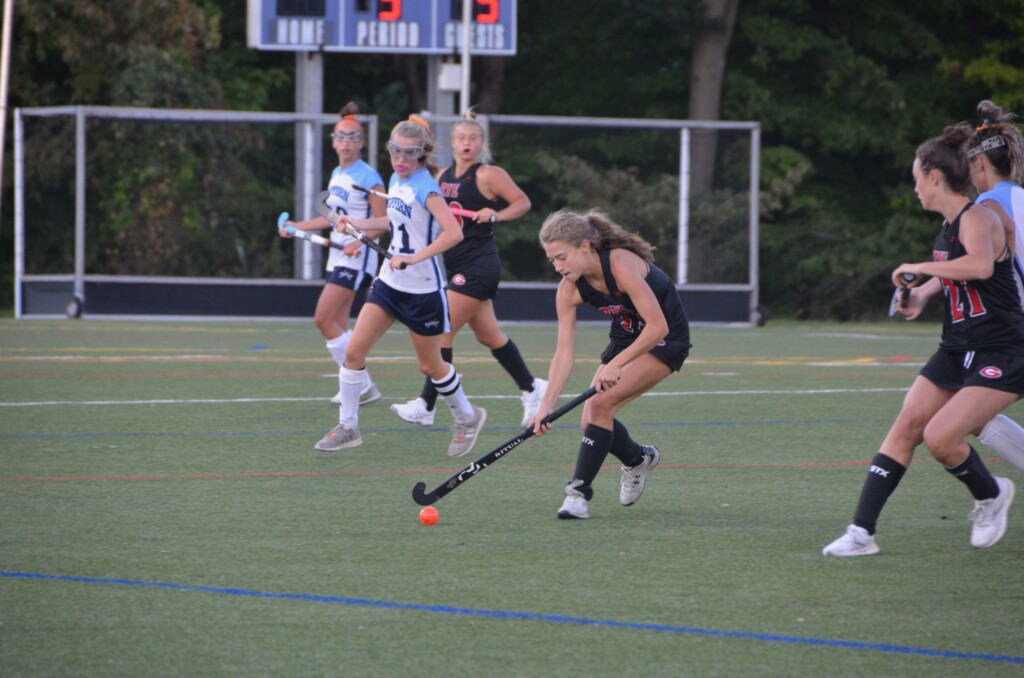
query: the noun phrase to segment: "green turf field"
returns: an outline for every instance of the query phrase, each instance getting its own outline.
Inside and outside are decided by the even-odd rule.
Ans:
[[[371,358],[370,369],[385,398],[361,411],[364,446],[334,454],[317,453],[312,446],[337,421],[335,369],[313,324],[8,320],[0,322],[0,676],[272,675],[277,676],[1024,676],[1024,509],[1017,503],[1004,541],[984,552],[968,547],[970,495],[922,450],[881,518],[878,557],[825,560],[819,551],[849,524],[868,462],[899,408],[906,387],[937,343],[938,327],[897,322],[870,325],[773,323],[758,329],[694,328],[694,351],[684,369],[620,414],[638,442],[660,446],[662,458],[637,506],[618,505],[619,468],[608,465],[598,478],[588,522],[555,519],[580,441],[574,412],[550,436],[526,443],[437,503],[439,524],[423,527],[409,491],[418,480],[431,487],[519,431],[520,405],[511,380],[467,331],[456,344],[456,361],[471,399],[490,410],[486,433],[468,458],[447,458],[449,413],[442,411],[434,429],[415,429],[392,417],[386,406],[415,396],[421,387],[406,334],[391,331]],[[543,377],[555,342],[552,326],[507,326],[536,374]],[[583,327],[570,396],[585,389],[607,334],[603,327]],[[1021,474],[999,459],[990,468],[1021,483]],[[1007,413],[1024,419],[1020,404]]]

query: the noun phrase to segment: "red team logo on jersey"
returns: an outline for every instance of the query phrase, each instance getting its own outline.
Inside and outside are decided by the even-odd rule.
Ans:
[[[998,379],[1002,377],[1003,373],[1001,369],[995,366],[985,366],[979,370],[979,374],[984,377],[990,379]]]
[[[452,279],[452,283],[455,285],[461,286],[467,283],[465,277],[461,274],[455,274]]]

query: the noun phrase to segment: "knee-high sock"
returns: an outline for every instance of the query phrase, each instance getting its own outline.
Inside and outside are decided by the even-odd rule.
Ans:
[[[438,393],[447,403],[456,422],[466,423],[472,420],[475,414],[475,410],[468,400],[462,388],[460,377],[453,366],[449,364],[446,376],[440,380],[432,382]]]
[[[573,475],[573,481],[579,480],[583,483],[575,488],[582,493],[587,500],[591,499],[593,495],[592,483],[599,471],[607,456],[612,445],[613,431],[589,423],[584,430]]]
[[[896,488],[905,473],[906,468],[890,457],[881,453],[876,453],[871,462],[867,477],[864,483],[855,513],[853,523],[865,529],[871,534],[875,533],[878,519],[888,498]]]
[[[975,500],[982,500],[994,498],[999,494],[999,488],[991,474],[972,446],[967,459],[956,467],[945,467],[948,472],[966,485]]]
[[[358,427],[358,414],[360,394],[365,384],[365,370],[352,370],[341,366],[339,373],[339,377],[341,385],[342,404],[339,409],[339,421],[344,427],[349,429]]]
[[[429,411],[434,409],[438,394],[434,384],[430,378],[426,377],[420,396],[426,403],[426,409]],[[441,355],[443,360],[450,364],[453,362],[453,348],[441,348]]]
[[[344,365],[345,355],[345,350],[352,334],[351,330],[347,330],[333,339],[326,340],[326,346],[331,355],[340,368]]]
[[[616,419],[613,419],[613,436],[609,452],[623,463],[624,466],[631,467],[635,466],[643,461],[643,448],[631,438],[628,431],[624,425]]]
[[[534,377],[525,363],[517,347],[510,338],[505,345],[497,349],[491,350],[493,356],[515,381],[520,390],[528,392],[533,392]]]
[[[1021,471],[1024,472],[1024,429],[1014,421],[1005,415],[999,414],[989,421],[979,435],[979,440]]]
[[[345,350],[352,335],[352,330],[347,330],[336,338],[326,341],[326,346],[340,368],[343,368],[345,357]],[[364,369],[365,380],[364,387],[372,386],[372,380],[367,370]],[[339,393],[342,389],[340,371],[339,372]]]

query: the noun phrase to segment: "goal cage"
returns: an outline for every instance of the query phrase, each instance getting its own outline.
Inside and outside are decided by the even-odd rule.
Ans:
[[[324,279],[322,247],[310,243],[276,236],[276,215],[285,210],[302,219],[314,216],[313,200],[338,162],[328,139],[337,115],[112,107],[72,106],[14,110],[14,292],[16,317],[290,318],[311,316]],[[530,197],[534,207],[523,218],[495,229],[505,268],[495,309],[503,320],[554,320],[553,290],[558,282],[535,238],[541,222],[554,209],[602,209],[626,229],[637,231],[656,246],[656,263],[676,281],[692,322],[746,326],[764,323],[758,285],[760,127],[758,123],[511,115],[481,116],[498,165],[505,167]],[[359,116],[367,131],[366,160],[388,178],[389,166],[376,116]],[[428,116],[438,141],[437,162],[444,167],[451,159],[450,130],[459,117]],[[713,160],[692,157],[697,136],[711,137]],[[704,171],[703,187],[695,191],[691,179]]]

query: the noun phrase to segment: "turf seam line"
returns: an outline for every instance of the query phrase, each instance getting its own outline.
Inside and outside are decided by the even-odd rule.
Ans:
[[[155,582],[115,578],[100,578],[11,571],[0,571],[0,577],[11,579],[28,579],[74,583],[134,586],[179,591],[209,593],[236,596],[287,600],[425,612],[439,614],[510,619],[647,631],[653,631],[778,643],[796,644],[947,658],[1024,664],[1024,656],[1002,655],[921,648],[891,644],[710,629],[662,624],[643,623],[502,610],[492,610],[374,600],[350,597],[261,591],[249,589]]]

